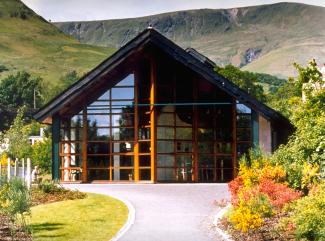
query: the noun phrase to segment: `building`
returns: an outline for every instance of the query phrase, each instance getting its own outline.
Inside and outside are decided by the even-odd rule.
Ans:
[[[293,128],[287,119],[213,71],[214,63],[193,49],[184,50],[152,28],[148,28],[141,33],[77,82],[37,112],[34,116],[38,121],[52,125],[53,147],[53,178],[69,182],[121,181],[178,182],[222,182],[230,180],[235,176],[238,159],[253,146],[260,146],[265,152],[272,152],[280,143],[285,143]]]

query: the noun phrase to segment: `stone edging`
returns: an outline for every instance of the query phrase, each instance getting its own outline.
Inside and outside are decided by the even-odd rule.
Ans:
[[[213,225],[215,226],[216,230],[221,237],[226,241],[234,241],[231,238],[231,237],[218,227],[219,222],[220,220],[228,210],[231,206],[231,204],[228,204],[227,206],[223,208],[214,216],[213,221]]]
[[[134,207],[129,201],[119,197],[111,195],[108,195],[124,203],[127,207],[129,212],[128,213],[128,218],[126,222],[123,226],[112,239],[109,240],[111,241],[116,241],[120,239],[131,227],[134,223],[135,219],[135,209]]]

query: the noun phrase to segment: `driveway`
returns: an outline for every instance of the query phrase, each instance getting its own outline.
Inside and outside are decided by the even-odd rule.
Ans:
[[[90,192],[115,196],[128,201],[135,207],[135,222],[127,232],[121,237],[120,241],[199,241],[222,240],[211,228],[212,216],[220,209],[214,204],[214,200],[229,199],[226,184],[70,184],[65,186],[69,188],[76,189],[85,192]]]

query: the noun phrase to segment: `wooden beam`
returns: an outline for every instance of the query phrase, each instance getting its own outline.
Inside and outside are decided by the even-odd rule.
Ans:
[[[193,165],[194,163],[193,170],[194,174],[192,178],[193,178],[195,182],[198,182],[199,180],[199,175],[198,154],[198,109],[197,105],[194,105],[193,110],[193,124],[192,122],[193,128]],[[198,79],[195,78],[193,81],[194,81],[194,85],[193,92],[194,102],[197,103],[198,101],[198,91],[197,93],[198,87]]]
[[[138,67],[134,73],[134,89],[135,93],[134,98],[135,103],[134,108],[135,108],[134,113],[134,158],[134,181],[137,182],[140,180],[139,161],[139,141],[138,143],[139,137],[138,139],[139,131],[138,129],[139,125],[138,102],[138,91],[139,75],[138,70],[139,72]]]
[[[154,58],[150,58],[150,135],[151,151],[150,149],[151,155],[151,182],[155,183],[157,179],[156,174],[156,145],[156,109],[154,105],[156,101],[155,96],[156,98],[156,62]]]
[[[233,152],[232,154],[233,172],[233,178],[235,178],[237,174],[237,137],[237,115],[236,104],[236,100],[237,99],[233,98],[232,111],[232,126],[233,130],[232,133],[233,138],[232,145]]]
[[[82,141],[82,164],[83,162],[82,169],[82,182],[86,183],[88,181],[87,168],[87,127],[88,129],[87,122],[87,108],[86,105],[83,109],[83,125],[82,132],[83,130]]]

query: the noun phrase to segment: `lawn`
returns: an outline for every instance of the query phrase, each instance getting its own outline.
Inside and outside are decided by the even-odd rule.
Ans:
[[[88,194],[87,198],[83,199],[63,201],[59,202],[36,206],[32,208],[32,212],[30,224],[32,229],[33,240],[40,240],[44,241],[48,240],[55,241],[78,241],[87,240],[97,241],[110,240],[126,222],[128,214],[128,208],[120,201],[107,196],[95,194]]]

